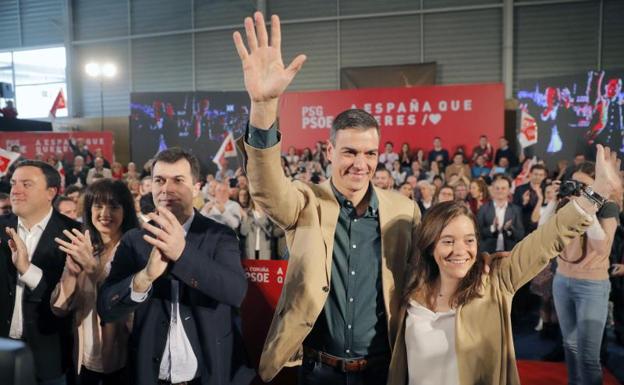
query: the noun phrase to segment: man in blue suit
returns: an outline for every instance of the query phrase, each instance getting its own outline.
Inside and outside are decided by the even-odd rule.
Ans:
[[[247,283],[241,264],[237,237],[231,229],[204,217],[193,209],[192,200],[200,192],[199,163],[196,157],[178,147],[160,152],[156,157],[152,171],[152,195],[158,212],[148,214],[150,220],[142,230],[136,229],[129,232],[122,238],[113,260],[110,274],[101,289],[97,309],[105,323],[134,311],[134,320],[130,346],[131,367],[134,374],[134,383],[139,385],[168,384],[249,384],[254,372],[246,366],[240,335],[232,314],[244,299]]]

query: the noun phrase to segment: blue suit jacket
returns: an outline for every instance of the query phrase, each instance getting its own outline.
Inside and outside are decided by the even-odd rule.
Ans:
[[[134,311],[133,329],[130,340],[130,366],[134,374],[133,383],[140,385],[152,385],[156,383],[169,328],[171,304],[171,281],[179,281],[180,313],[184,328],[198,361],[198,374],[203,385],[222,384],[248,384],[254,376],[253,370],[248,368],[240,333],[235,321],[236,308],[240,306],[246,293],[247,283],[240,261],[240,251],[235,233],[230,229],[195,212],[195,217],[186,236],[186,245],[179,260],[171,264],[166,273],[155,281],[144,302],[138,303],[130,299],[132,277],[147,264],[152,247],[141,238],[146,232],[141,229],[134,229],[124,235],[114,257],[110,274],[101,288],[98,300],[98,311],[104,323]]]

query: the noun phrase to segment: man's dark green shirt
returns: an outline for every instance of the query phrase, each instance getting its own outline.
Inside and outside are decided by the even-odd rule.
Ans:
[[[340,357],[353,357],[390,355],[381,277],[381,236],[378,209],[378,199],[371,185],[368,192],[369,205],[363,215],[358,216],[354,205],[339,192],[331,183],[332,189],[340,208],[334,239],[330,293],[324,307],[310,333],[304,342],[305,346]],[[268,148],[278,143],[279,135],[275,125],[268,130],[257,129],[250,125],[246,140],[249,145],[258,148]],[[324,249],[319,244],[319,253]],[[319,263],[323,260],[320,254]]]

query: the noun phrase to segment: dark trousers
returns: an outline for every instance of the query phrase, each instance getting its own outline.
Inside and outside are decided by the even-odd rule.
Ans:
[[[298,374],[298,385],[384,385],[387,381],[389,363],[368,367],[364,370],[359,372],[343,372],[339,369],[322,363],[310,358],[304,358]]]
[[[92,371],[83,366],[78,377],[78,385],[121,385],[128,384],[127,375],[127,371],[124,369],[118,370],[118,371],[106,374]]]

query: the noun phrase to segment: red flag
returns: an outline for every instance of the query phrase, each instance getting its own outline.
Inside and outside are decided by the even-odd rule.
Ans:
[[[213,159],[213,162],[217,165],[220,170],[222,166],[220,161],[224,158],[231,157],[236,157],[236,151],[235,142],[231,131],[226,137],[224,141],[216,154]]]
[[[523,149],[538,142],[538,128],[535,119],[523,109],[521,113],[521,125],[520,132],[518,135],[518,139],[520,144]]]
[[[13,152],[5,150],[0,148],[0,176],[5,175],[7,172],[10,166],[20,157],[20,153]]]
[[[56,118],[56,113],[58,109],[64,109],[66,108],[66,104],[62,89],[60,89],[59,92],[56,97],[49,114],[50,118],[52,119]]]

